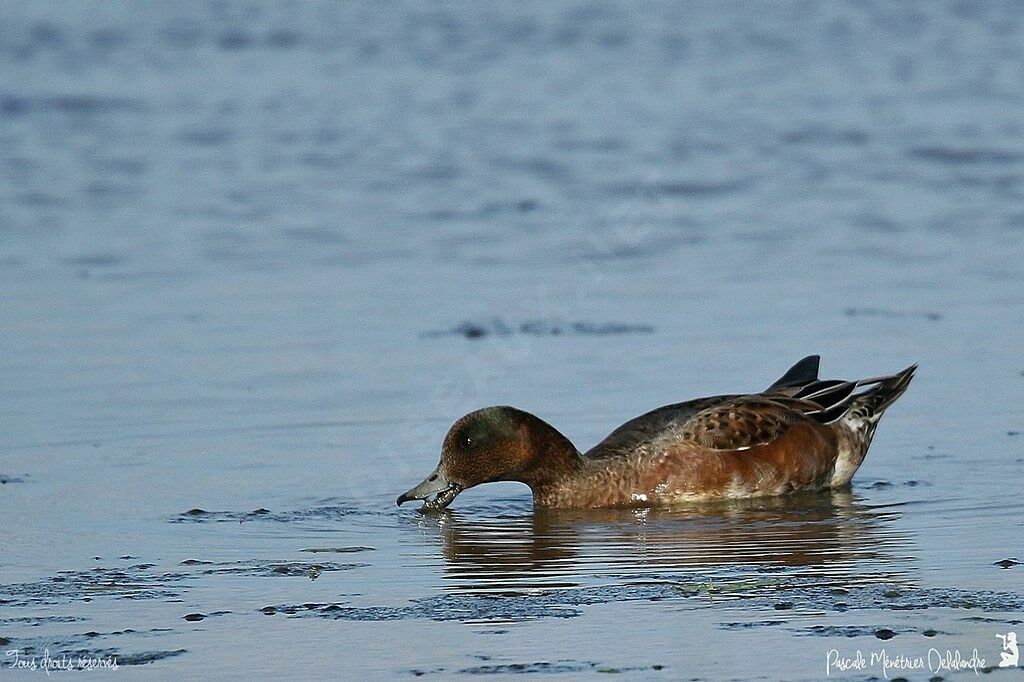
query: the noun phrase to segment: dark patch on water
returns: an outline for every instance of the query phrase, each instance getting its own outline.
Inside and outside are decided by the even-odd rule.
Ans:
[[[64,259],[65,264],[73,266],[84,267],[112,267],[120,265],[124,263],[126,259],[122,256],[115,254],[110,254],[99,253],[77,256]]]
[[[15,201],[27,207],[44,209],[60,207],[66,203],[64,198],[44,191],[35,190],[31,190],[15,196]]]
[[[971,622],[998,623],[1012,625],[1019,625],[1024,624],[1024,621],[1017,619],[1013,619],[1009,620],[1000,618],[996,618],[979,616],[972,616],[970,617],[961,618],[960,620]]]
[[[591,662],[584,662],[569,660],[561,660],[553,662],[543,661],[539,662],[523,663],[489,664],[460,669],[456,672],[460,674],[483,675],[549,674],[580,673],[589,672],[607,674],[619,674],[628,672],[647,671],[659,671],[664,669],[663,665],[621,667]]]
[[[329,228],[317,227],[294,227],[292,228],[287,228],[283,231],[286,238],[291,241],[301,243],[322,245],[342,243],[344,240],[341,234],[336,231]]]
[[[183,649],[144,652],[125,654],[115,650],[104,653],[108,655],[116,656],[118,664],[126,666],[137,665],[143,665],[170,658],[187,653],[187,649]]]
[[[176,137],[180,142],[200,147],[213,147],[225,145],[234,140],[234,132],[226,128],[210,128],[192,128],[181,130]]]
[[[860,146],[866,144],[870,138],[869,134],[864,130],[853,128],[840,129],[818,124],[804,127],[785,132],[781,136],[781,141],[786,144],[793,145],[820,145],[828,147],[839,145]]]
[[[408,670],[414,677],[419,677],[430,674],[434,674],[444,672],[445,668],[438,668],[430,670],[414,669]]]
[[[162,628],[155,628],[142,632],[130,628],[109,632],[90,631],[56,636],[8,638],[0,644],[7,645],[14,642],[21,658],[29,658],[47,655],[56,661],[63,657],[73,659],[83,658],[116,660],[118,665],[141,665],[184,653],[186,649],[126,653],[116,647],[96,648],[96,642],[103,639],[130,636],[142,636],[164,634],[172,631]]]
[[[431,162],[403,171],[402,176],[410,180],[432,183],[450,182],[459,179],[464,173],[464,169],[460,166],[442,161]]]
[[[469,339],[476,339],[492,336],[506,337],[516,335],[539,336],[560,336],[567,335],[602,336],[628,334],[645,334],[654,332],[654,327],[647,325],[623,323],[566,322],[552,319],[546,320],[530,320],[518,323],[510,323],[498,318],[489,321],[481,322],[465,321],[449,329],[425,332],[421,336],[425,338],[433,338],[453,336],[459,336]]]
[[[891,639],[896,636],[896,633],[892,630],[888,628],[878,628],[874,633],[875,637],[881,640],[887,640]]]
[[[573,173],[569,166],[549,158],[543,157],[521,158],[504,157],[492,159],[492,164],[499,169],[523,172],[544,181],[566,184],[573,178]]]
[[[87,94],[71,94],[45,99],[39,101],[39,105],[62,113],[74,115],[90,115],[140,111],[144,109],[143,100]]]
[[[92,160],[90,165],[97,171],[117,174],[132,177],[138,177],[144,175],[149,169],[150,164],[148,160],[143,158],[113,157],[103,157]]]
[[[7,484],[22,483],[27,482],[25,478],[20,476],[16,476],[0,474],[0,485]]]
[[[7,94],[0,97],[0,115],[12,118],[26,114],[34,110],[51,110],[66,114],[81,115],[89,115],[142,110],[144,106],[142,100],[84,94],[68,95],[34,100],[16,95]]]
[[[96,180],[85,183],[83,187],[83,193],[93,199],[100,200],[123,199],[131,198],[135,195],[139,194],[143,191],[140,185],[137,185]]]
[[[211,561],[192,559],[182,560],[181,565],[191,566],[204,565],[210,565],[214,563]]]
[[[29,101],[24,98],[11,95],[2,95],[0,98],[0,116],[11,118],[19,116],[29,111],[30,107]]]
[[[303,34],[297,30],[285,29],[276,29],[269,32],[264,36],[263,41],[267,46],[276,49],[292,49],[301,46],[304,40]]]
[[[984,148],[957,146],[931,146],[913,148],[908,151],[909,156],[918,159],[952,165],[967,164],[999,164],[1014,163],[1024,160],[1024,154],[1017,152],[992,148]]]
[[[374,551],[376,548],[363,546],[353,546],[349,547],[334,547],[312,548],[301,549],[302,552],[317,553],[352,553],[368,551]]]
[[[817,625],[793,631],[800,635],[811,636],[838,637],[851,638],[869,636],[875,635],[879,630],[877,627],[861,626],[827,626]]]
[[[1007,558],[996,562],[993,564],[1003,569],[1008,569],[1014,566],[1020,565],[1022,563],[1015,557]]]
[[[198,622],[210,618],[214,618],[230,614],[230,611],[222,610],[217,611],[213,611],[209,613],[202,613],[196,612],[187,614],[182,617],[184,621],[193,622]]]
[[[254,559],[249,561],[241,561],[219,564],[214,568],[206,569],[200,572],[206,575],[227,574],[272,577],[284,576],[295,577],[299,576],[313,578],[323,572],[345,571],[370,566],[365,563],[351,563],[343,564],[326,562],[313,564],[313,563],[264,560]]]
[[[461,669],[457,672],[464,674],[484,675],[493,674],[551,674],[576,673],[591,670],[597,664],[571,661],[560,661],[558,662],[542,662],[484,665]]]
[[[241,29],[229,29],[222,32],[217,38],[217,42],[218,46],[227,51],[235,51],[245,49],[252,47],[255,41],[250,33]]]
[[[189,576],[183,573],[168,573],[154,574],[147,572],[152,565],[143,565],[123,569],[99,567],[82,571],[62,571],[51,578],[29,583],[0,585],[0,604],[15,606],[64,603],[77,600],[88,601],[98,597],[131,600],[154,599],[167,599],[177,597],[181,593],[169,585],[186,580]]]
[[[19,623],[35,626],[41,625],[47,623],[68,623],[85,621],[89,619],[84,617],[64,616],[31,616],[29,617],[5,618],[0,618],[0,623],[8,623],[12,624]]]
[[[551,674],[580,673],[620,674],[628,672],[649,671],[661,671],[666,667],[658,664],[647,666],[617,666],[592,662],[584,662],[569,660],[560,660],[555,662],[545,661],[521,663],[487,664],[450,671],[444,668],[439,668],[427,670],[419,669],[412,669],[408,672],[417,677],[436,674],[449,674],[453,672],[457,674],[482,675]],[[489,660],[488,656],[482,659]]]
[[[64,30],[48,21],[39,21],[31,26],[28,33],[29,38],[32,43],[37,46],[55,49],[62,47],[65,42]]]
[[[872,213],[865,213],[851,217],[850,222],[855,226],[863,228],[871,232],[890,234],[902,232],[906,229],[903,224],[884,216]]]
[[[899,319],[912,318],[925,319],[931,321],[938,321],[942,319],[941,313],[930,311],[901,311],[879,308],[866,308],[850,307],[843,311],[846,316],[851,317],[873,317]]]
[[[263,612],[268,613],[270,608],[276,613],[283,613],[294,616],[311,615],[330,619],[375,622],[420,619],[463,622],[468,621],[508,620],[523,621],[541,618],[573,618],[581,615],[581,611],[561,604],[545,605],[515,601],[498,604],[481,604],[445,603],[445,599],[428,599],[416,600],[416,605],[401,607],[348,607],[337,604],[324,604],[311,608],[309,604],[297,606],[282,605],[274,607],[264,607]]]
[[[263,507],[250,512],[226,511],[209,511],[198,508],[191,509],[172,518],[171,523],[203,523],[246,522],[255,521],[281,523],[289,523],[312,520],[340,521],[357,515],[378,514],[346,504],[333,504],[297,510],[273,512]]]
[[[347,166],[351,165],[354,159],[354,155],[350,152],[334,153],[328,153],[321,151],[307,151],[299,155],[298,160],[305,166],[316,169],[325,170],[336,170],[343,169]]]
[[[544,592],[467,595],[463,594],[442,595],[413,600],[409,605],[393,607],[355,607],[334,603],[307,603],[299,605],[270,605],[260,610],[267,615],[281,613],[295,617],[313,617],[359,621],[394,621],[412,619],[443,621],[521,621],[542,618],[573,618],[582,614],[582,607],[613,602],[644,601],[670,599],[707,598],[708,590],[693,582],[662,582],[562,589]],[[849,610],[872,609],[899,611],[941,608],[1003,612],[1019,610],[1024,604],[1024,597],[1016,594],[905,587],[898,602],[884,596],[886,587],[866,585],[849,594]],[[770,582],[731,591],[726,585],[716,591],[723,596],[744,600],[752,608],[783,610],[831,609],[834,593],[831,588],[823,588],[817,579],[802,580],[794,577],[784,583]],[[799,595],[799,599],[778,601],[780,591]],[[885,633],[883,629],[870,629],[869,634]]]
[[[788,621],[780,620],[761,620],[757,621],[740,621],[721,623],[718,626],[723,629],[734,630],[743,630],[764,627],[773,627],[786,624]]]
[[[613,153],[623,151],[627,146],[625,139],[618,136],[609,136],[605,137],[597,137],[588,139],[580,138],[566,138],[556,141],[553,145],[554,148],[562,151],[575,152],[602,153]]]
[[[912,488],[922,486],[929,486],[929,483],[911,479],[900,483],[895,483],[883,480],[876,481],[870,484],[857,487],[862,487],[866,489],[881,490],[892,488],[899,485]]]
[[[731,194],[749,189],[753,183],[752,179],[736,179],[719,181],[703,180],[688,180],[649,182],[631,182],[614,185],[608,189],[616,195],[626,197],[638,197],[652,199],[664,197],[700,199],[709,199],[719,196]]]
[[[93,30],[88,33],[88,42],[95,52],[105,54],[129,46],[131,42],[129,33],[122,29],[110,27],[111,28],[102,28]]]
[[[143,270],[130,272],[107,271],[94,275],[88,270],[83,270],[83,272],[88,273],[90,277],[97,281],[112,282],[130,282],[151,281],[172,282],[180,281],[185,278],[187,273],[180,271],[147,271]]]
[[[955,634],[948,631],[944,631],[938,630],[931,628],[927,628],[922,630],[920,634],[927,638],[933,638],[940,635],[947,637],[953,636]],[[1006,621],[995,621],[995,619],[991,619],[995,622],[1008,622]]]
[[[426,218],[442,222],[475,221],[487,219],[502,215],[518,215],[531,213],[540,209],[541,205],[538,200],[531,198],[525,198],[513,201],[488,201],[474,209],[463,210],[452,208],[435,209],[424,214]]]

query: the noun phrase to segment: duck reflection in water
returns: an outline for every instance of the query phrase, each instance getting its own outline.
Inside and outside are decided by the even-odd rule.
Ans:
[[[446,561],[446,587],[459,592],[518,592],[543,588],[574,587],[625,579],[649,581],[706,580],[711,576],[729,581],[760,573],[816,579],[819,584],[843,586],[884,579],[899,580],[906,567],[909,539],[894,530],[891,523],[898,512],[894,508],[863,505],[848,490],[827,494],[726,502],[713,506],[678,508],[514,511],[504,504],[493,511],[471,513],[447,511],[439,516],[422,516],[417,524],[436,535]]]

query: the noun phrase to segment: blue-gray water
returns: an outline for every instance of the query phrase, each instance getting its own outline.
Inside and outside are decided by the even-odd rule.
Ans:
[[[931,646],[999,662],[999,635],[1023,627],[1021,584],[1022,547],[1024,435],[1024,22],[1020,3],[550,3],[3,2],[0,23],[0,653],[112,656],[141,677],[229,678],[246,671],[297,678],[540,674],[647,679],[821,679],[829,649],[925,656]],[[922,364],[915,383],[885,418],[850,495],[676,511],[533,514],[525,486],[493,485],[466,492],[442,518],[424,518],[392,501],[433,468],[446,427],[466,410],[509,403],[545,417],[584,449],[639,412],[702,394],[762,389],[800,356],[822,353],[824,375],[853,379]]]

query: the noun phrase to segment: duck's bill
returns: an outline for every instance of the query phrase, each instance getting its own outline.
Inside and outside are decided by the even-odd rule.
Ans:
[[[424,504],[420,511],[438,511],[447,507],[456,497],[462,491],[462,487],[448,479],[444,473],[443,465],[439,464],[432,474],[417,486],[399,496],[396,502],[400,506],[406,502],[417,500],[423,500]]]

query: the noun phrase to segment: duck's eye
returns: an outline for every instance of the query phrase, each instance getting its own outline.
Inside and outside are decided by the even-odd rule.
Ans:
[[[467,449],[472,447],[474,443],[474,439],[468,436],[462,437],[462,446]]]

